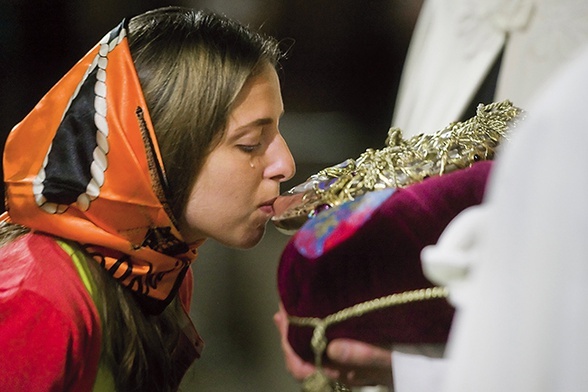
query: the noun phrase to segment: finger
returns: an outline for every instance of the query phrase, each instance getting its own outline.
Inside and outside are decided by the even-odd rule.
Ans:
[[[273,318],[276,325],[282,337],[285,335],[287,328],[287,319],[284,314],[284,309],[282,304],[280,302],[278,311],[275,313]]]
[[[370,386],[374,386],[378,385],[383,386],[393,386],[391,369],[369,369],[349,370],[341,374],[339,380],[349,387]]]
[[[348,339],[335,339],[327,346],[327,355],[332,361],[347,367],[376,368],[391,369],[391,351],[365,343]]]
[[[288,332],[288,322],[286,314],[281,303],[279,309],[274,316],[274,321],[280,333],[281,346],[283,351],[285,364],[288,371],[296,380],[300,381],[302,380],[315,371],[315,367],[311,364],[302,360],[294,351],[290,345],[287,338]]]
[[[287,315],[283,306],[280,302],[278,312],[274,314],[274,321],[280,333],[281,346],[283,351],[286,367],[288,371],[296,380],[301,381],[311,374],[315,372],[316,368],[313,364],[307,362],[301,359],[292,348],[288,340],[288,322]],[[323,371],[330,379],[336,379],[340,377],[340,371],[329,367],[323,367]]]

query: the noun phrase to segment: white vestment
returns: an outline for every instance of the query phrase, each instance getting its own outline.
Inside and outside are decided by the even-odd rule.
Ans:
[[[549,83],[528,108],[527,116],[497,159],[484,203],[459,215],[447,228],[436,245],[425,248],[422,255],[426,275],[434,280],[448,285],[457,310],[447,350],[448,369],[445,392],[486,392],[506,391],[529,392],[563,392],[588,391],[588,250],[588,131],[585,109],[588,102],[588,50]]]
[[[403,130],[404,136],[412,136],[419,133],[432,133],[461,118],[500,53],[504,50],[498,77],[494,101],[509,99],[517,106],[525,108],[546,80],[581,47],[588,42],[588,1],[582,0],[425,0],[414,30],[403,71],[393,117],[392,125]]]

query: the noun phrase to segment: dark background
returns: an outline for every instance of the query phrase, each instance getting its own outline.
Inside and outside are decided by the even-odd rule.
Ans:
[[[380,148],[383,144],[391,119],[394,101],[406,50],[421,2],[410,0],[274,0],[209,0],[205,1],[103,0],[0,0],[0,138],[3,144],[10,129],[22,119],[65,72],[123,18],[160,6],[179,5],[210,9],[225,14],[281,40],[289,52],[280,74],[286,112],[282,124],[282,131],[290,145],[298,166],[298,174],[284,189],[305,179],[316,170],[358,155],[369,147]],[[193,315],[197,326],[207,343],[203,358],[192,368],[184,384],[184,390],[225,391],[297,391],[298,387],[284,370],[277,333],[271,319],[278,300],[275,290],[275,268],[287,238],[269,226],[267,236],[257,248],[247,251],[228,249],[212,242],[205,244],[195,268],[196,282]]]

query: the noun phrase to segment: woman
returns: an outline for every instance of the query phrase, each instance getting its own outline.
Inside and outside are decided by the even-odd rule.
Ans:
[[[292,177],[295,170],[292,156],[277,127],[283,108],[276,66],[280,54],[277,43],[220,16],[173,7],[150,11],[120,24],[63,77],[24,120],[13,129],[6,144],[4,162],[7,197],[0,254],[0,390],[73,390],[163,391],[176,390],[185,371],[200,352],[202,343],[188,318],[192,278],[190,267],[198,246],[208,237],[229,246],[249,248],[261,240],[281,183]]]

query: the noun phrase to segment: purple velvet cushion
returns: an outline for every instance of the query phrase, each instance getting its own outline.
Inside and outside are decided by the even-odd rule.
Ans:
[[[448,223],[463,209],[481,202],[491,165],[490,161],[476,163],[472,167],[429,179],[403,189],[375,191],[335,208],[323,212],[305,224],[289,241],[282,255],[278,270],[278,290],[286,312],[293,316],[322,318],[358,303],[400,292],[435,286],[423,276],[420,260],[420,251],[427,245],[434,244]],[[366,314],[328,327],[326,337],[330,340],[343,337],[383,346],[399,343],[412,344],[446,342],[454,310],[446,300],[441,298],[392,307]],[[314,360],[310,344],[312,327],[289,325],[288,339],[294,350],[307,361]]]

